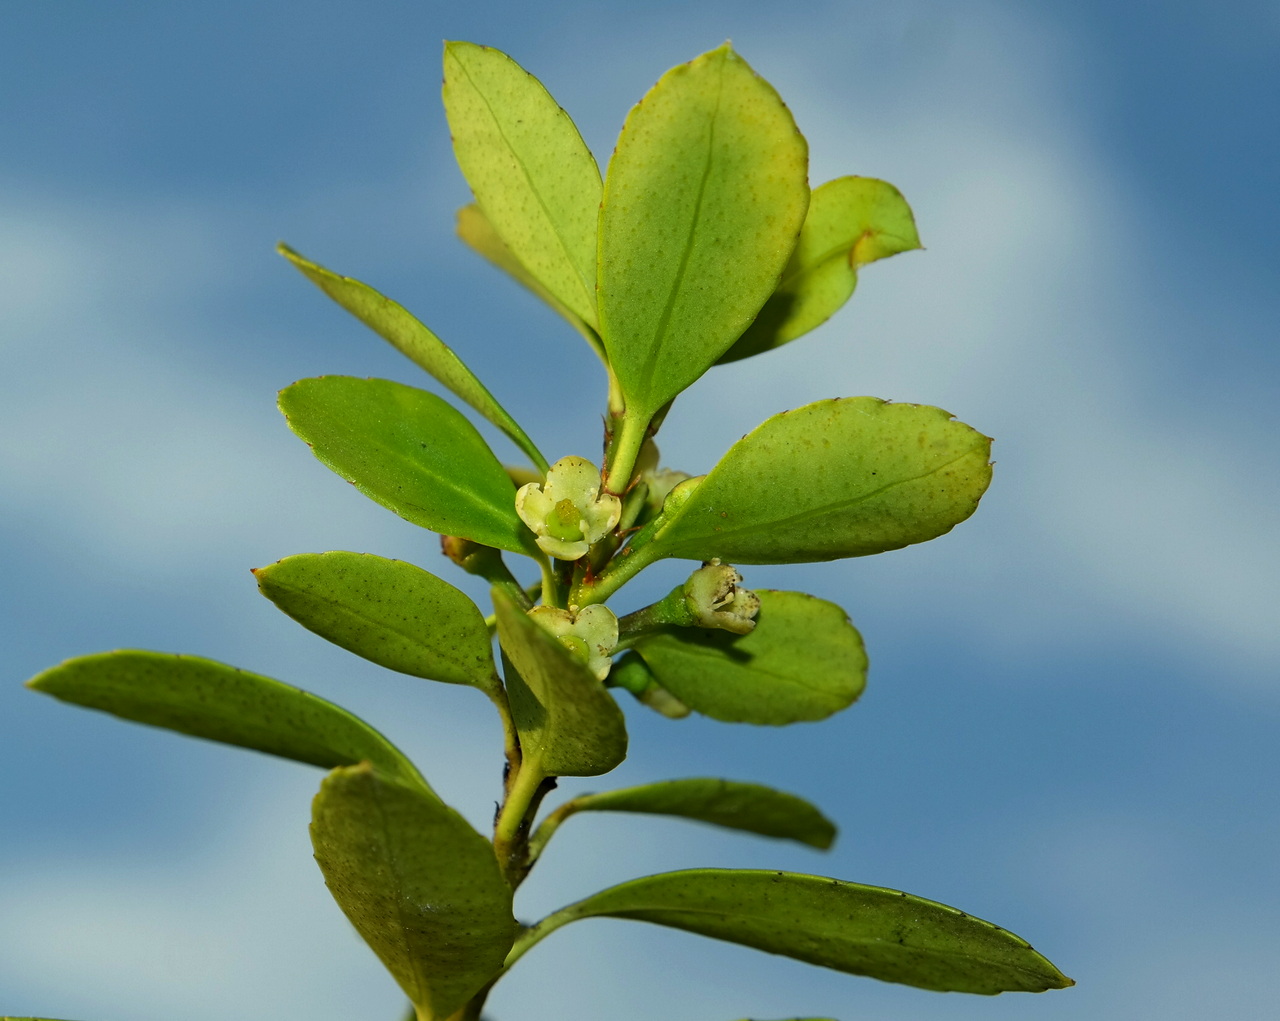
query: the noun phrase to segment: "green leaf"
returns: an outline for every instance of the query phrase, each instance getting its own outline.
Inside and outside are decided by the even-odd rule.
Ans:
[[[757,589],[760,602],[755,629],[740,636],[721,630],[674,627],[636,640],[634,646],[663,687],[693,710],[721,721],[776,725],[824,719],[850,705],[864,689],[867,661],[862,639],[839,605],[802,593]]]
[[[512,891],[500,873],[492,846],[454,810],[418,790],[384,778],[366,763],[332,771],[314,800],[311,830],[315,856],[335,901],[426,1019],[446,1018],[500,972],[519,925],[512,916]]]
[[[819,561],[879,553],[938,537],[972,514],[991,479],[990,440],[941,409],[860,397],[821,401],[771,418],[738,442],[657,530],[646,559],[670,556],[706,561],[716,556],[731,563],[786,563]]]
[[[317,696],[281,682],[200,657],[131,650],[123,650],[78,657],[51,668],[27,682],[28,687],[73,704],[104,711],[129,720],[328,768],[368,761],[392,777],[415,786],[434,796],[414,766],[382,735],[351,713]]]
[[[444,534],[463,537],[496,548],[542,558],[532,534],[515,513],[515,485],[473,425],[457,410],[434,394],[387,380],[327,376],[299,381],[280,392],[279,405],[291,429],[310,446],[318,459],[369,497],[413,523]]]
[[[897,891],[797,873],[749,870],[697,869],[653,875],[611,888],[557,912],[544,923],[547,931],[583,917],[604,916],[651,922],[741,944],[836,970],[933,990],[993,994],[1005,991],[1039,991],[1070,986],[1074,983],[1022,939],[1001,928],[944,905]]]
[[[472,249],[528,289],[551,307],[581,334],[599,358],[607,365],[607,357],[596,330],[581,319],[555,297],[523,266],[498,235],[481,209],[475,203],[459,208],[456,224],[457,236]]]
[[[802,225],[808,200],[807,146],[777,93],[726,44],[666,73],[629,115],[608,168],[600,224],[600,333],[626,399],[628,415],[647,419],[705,372],[748,326],[776,286]]]
[[[289,616],[323,638],[386,668],[432,680],[470,685],[491,693],[500,687],[493,660],[491,637],[480,610],[466,595],[448,583],[411,564],[363,553],[336,552],[294,555],[253,571],[261,592]]]
[[[549,465],[531,439],[465,364],[429,329],[403,307],[360,281],[337,274],[307,259],[282,243],[276,249],[328,296],[395,347],[506,434],[544,474]]]
[[[595,289],[596,277],[597,224],[602,186],[598,167],[574,124],[537,79],[500,51],[464,42],[446,42],[444,53],[444,103],[458,163],[482,210],[500,238],[522,266],[559,302],[593,328],[597,322]]]
[[[911,210],[896,187],[874,178],[850,176],[827,182],[813,191],[799,239],[777,289],[749,328],[720,360],[720,364],[763,352],[793,340],[826,321],[854,294],[860,266],[921,246]]]
[[[678,816],[767,836],[793,840],[822,849],[831,847],[837,828],[812,804],[796,796],[758,784],[711,778],[687,778],[580,796],[572,800],[573,811],[618,811]]]
[[[628,746],[624,718],[613,698],[585,665],[525,613],[501,589],[493,589],[499,640],[511,667],[506,678],[510,702],[525,761],[549,776],[593,776],[609,772],[624,760]]]

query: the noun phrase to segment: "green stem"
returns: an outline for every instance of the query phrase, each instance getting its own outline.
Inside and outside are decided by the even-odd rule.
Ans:
[[[565,595],[556,570],[555,564],[552,559],[544,555],[539,562],[542,578],[542,605],[564,608]]]
[[[512,572],[499,550],[457,537],[441,536],[443,553],[470,574],[481,577],[491,585],[503,589],[522,609],[530,609],[534,601]]]
[[[605,470],[603,474],[605,491],[617,495],[623,495],[630,486],[641,447],[649,433],[649,417],[639,416],[629,410],[623,414],[606,456]]]
[[[497,710],[501,720],[504,736],[504,752],[507,764],[508,776],[519,769],[521,760],[521,752],[518,734],[510,707],[509,699],[505,688],[495,675],[495,685],[490,689],[486,689],[486,693]]]
[[[650,542],[629,545],[619,552],[609,564],[604,572],[589,585],[582,585],[574,595],[575,603],[581,607],[605,601],[642,570],[663,557],[660,549]]]
[[[515,889],[529,872],[528,848],[529,832],[532,820],[543,797],[554,785],[554,779],[550,778],[535,761],[525,759],[508,779],[509,785],[495,824],[493,844],[498,863],[508,883]]]
[[[528,860],[530,868],[537,861],[551,838],[560,825],[571,815],[575,813],[578,809],[581,798],[575,798],[561,805],[547,816],[537,827],[528,843]]]
[[[532,947],[558,929],[580,917],[577,910],[581,901],[557,910],[534,925],[522,931],[517,937],[504,962],[503,975]]]
[[[676,587],[663,599],[632,612],[619,619],[619,648],[625,643],[629,645],[637,638],[672,625],[686,627],[693,626],[697,621],[689,606],[683,584]]]
[[[606,360],[606,370],[608,374],[608,409],[611,416],[618,417],[623,413],[625,402],[620,386],[615,375]]]
[[[487,984],[478,992],[461,1008],[449,1017],[446,1021],[483,1021],[482,1014],[483,1008],[488,996],[497,980],[496,978]]]

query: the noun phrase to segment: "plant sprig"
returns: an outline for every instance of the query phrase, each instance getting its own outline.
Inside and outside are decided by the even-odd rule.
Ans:
[[[386,380],[326,376],[286,386],[278,400],[289,427],[337,474],[390,511],[441,536],[447,558],[491,585],[493,613],[420,566],[354,552],[300,553],[254,571],[261,592],[302,626],[362,658],[403,674],[480,689],[503,723],[503,797],[487,837],[439,798],[409,760],[367,723],[299,688],[200,658],[127,650],[72,659],[30,680],[32,689],[138,722],[317,765],[329,770],[312,807],[315,856],[335,900],[408,997],[417,1021],[477,1021],[488,994],[533,945],[572,921],[603,916],[641,920],[740,943],[824,967],[927,989],[987,993],[1065,988],[1072,981],[1013,933],[931,900],[877,887],[789,872],[698,869],[639,878],[586,897],[526,926],[513,917],[513,896],[570,815],[602,811],[662,814],[828,849],[836,827],[811,803],[764,786],[716,778],[683,779],[577,796],[539,816],[559,777],[604,776],[624,760],[629,742],[618,691],[675,720],[694,712],[721,721],[777,726],[824,719],[854,703],[866,684],[863,639],[840,606],[805,593],[748,589],[740,565],[798,563],[870,555],[939,537],[972,514],[991,480],[990,439],[937,408],[858,397],[820,401],[768,418],[702,476],[661,467],[654,440],[673,401],[715,365],[765,353],[821,325],[853,295],[862,266],[920,246],[910,207],[889,183],[850,175],[809,190],[807,144],[777,93],[727,44],[667,72],[629,114],[604,177],[572,121],[534,76],[493,48],[446,43],[444,101],[458,162],[475,198],[459,212],[459,237],[562,314],[607,367],[605,458],[598,465],[572,450],[552,462],[446,342],[397,302],[282,245],[279,251],[312,282],[509,438],[534,468],[506,468],[465,414],[436,393]],[[701,562],[665,599],[618,616],[609,602],[646,567],[669,558]]]

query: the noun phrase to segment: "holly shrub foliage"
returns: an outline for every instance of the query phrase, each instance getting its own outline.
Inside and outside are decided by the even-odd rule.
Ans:
[[[459,41],[445,45],[443,97],[458,162],[475,198],[457,216],[460,239],[558,310],[604,364],[608,380],[604,463],[581,456],[597,439],[552,462],[453,350],[396,301],[281,246],[281,253],[321,290],[435,378],[469,413],[431,392],[387,380],[329,376],[295,382],[278,396],[287,424],[333,472],[403,519],[439,533],[448,558],[491,585],[493,613],[423,567],[364,553],[298,553],[254,571],[261,593],[310,631],[392,671],[477,689],[493,703],[505,729],[504,794],[491,837],[477,832],[379,732],[337,705],[275,680],[198,657],[125,650],[71,659],[28,682],[34,690],[131,720],[313,764],[329,770],[314,801],[311,831],[317,861],[334,899],[407,996],[417,1021],[478,1019],[487,994],[529,948],[565,924],[594,916],[646,920],[834,969],[929,989],[988,994],[1061,988],[1072,982],[1020,937],[948,906],[898,891],[791,872],[699,868],[649,876],[589,895],[530,925],[513,917],[513,894],[568,816],[593,811],[666,814],[827,849],[836,828],[802,798],[753,783],[711,778],[678,779],[575,797],[536,818],[557,777],[605,775],[625,759],[629,737],[616,697],[623,689],[662,714],[771,725],[821,720],[851,705],[863,690],[867,662],[861,637],[840,607],[807,593],[747,589],[738,567],[866,556],[939,537],[973,513],[990,479],[990,439],[940,409],[863,397],[823,400],[767,418],[700,477],[660,466],[653,439],[672,401],[715,365],[767,353],[822,324],[852,296],[862,266],[920,246],[911,210],[892,184],[850,175],[809,188],[807,144],[777,93],[727,44],[667,72],[627,116],[604,178],[575,126],[539,81],[500,51]],[[666,557],[693,561],[689,579],[660,601],[618,617],[607,603],[640,571]],[[490,421],[527,457],[530,467],[504,467],[468,414]]]

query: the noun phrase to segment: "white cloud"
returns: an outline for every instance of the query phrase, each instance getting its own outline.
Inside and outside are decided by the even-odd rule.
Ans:
[[[270,548],[269,540],[342,535],[344,524],[367,535],[395,536],[399,522],[360,499],[343,500],[342,486],[305,454],[274,412],[270,383],[248,400],[243,383],[217,356],[225,344],[192,310],[233,293],[238,282],[231,249],[216,228],[217,210],[149,208],[106,212],[93,203],[33,201],[0,213],[9,228],[0,238],[0,272],[6,316],[0,327],[0,350],[8,368],[0,379],[0,503],[33,542],[56,544],[62,553],[88,554],[109,568],[168,577],[207,573],[247,546]]]
[[[0,886],[0,906],[8,932],[22,935],[6,942],[5,967],[11,976],[6,998],[21,992],[22,1002],[6,1001],[4,1009],[37,1011],[61,1016],[207,1019],[228,1018],[397,1016],[405,1000],[370,951],[363,947],[333,904],[311,859],[306,833],[308,805],[318,774],[294,770],[288,779],[249,787],[234,817],[216,820],[209,843],[164,863],[99,856],[18,861],[16,873],[27,878]]]

